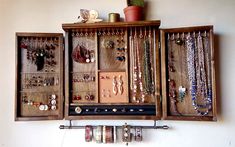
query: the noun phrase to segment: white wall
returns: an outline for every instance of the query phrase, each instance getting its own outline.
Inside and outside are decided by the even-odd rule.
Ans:
[[[95,146],[95,143],[86,143],[84,140],[84,130],[59,130],[58,125],[69,123],[65,121],[50,121],[28,122],[14,122],[14,98],[15,86],[14,82],[15,72],[15,32],[63,32],[61,25],[63,23],[76,21],[80,8],[95,9],[99,11],[102,18],[107,18],[107,14],[111,12],[117,12],[123,15],[122,9],[125,7],[125,0],[29,0],[0,0],[0,82],[0,147],[58,147],[81,146]],[[231,147],[235,147],[235,98],[234,89],[235,79],[234,75],[235,71],[235,1],[233,0],[149,0],[147,19],[160,19],[162,23],[161,27],[172,27],[213,24],[215,32],[218,36],[216,40],[216,45],[218,50],[217,61],[217,76],[219,107],[219,114],[217,122],[202,122],[180,121],[161,121],[160,124],[167,124],[173,128],[169,130],[148,130],[144,132],[144,142],[140,143],[132,143],[130,146],[169,147]],[[75,124],[108,124],[112,125],[116,124],[121,125],[125,121],[76,121]],[[152,125],[153,121],[126,121],[132,124],[139,124]],[[121,142],[113,146],[125,146]],[[96,146],[109,146],[101,144]]]

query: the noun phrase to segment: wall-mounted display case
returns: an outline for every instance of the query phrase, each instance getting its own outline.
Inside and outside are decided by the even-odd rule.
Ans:
[[[183,120],[216,120],[216,99],[215,82],[213,36],[213,26],[179,28],[173,29],[159,29],[160,23],[159,19],[153,21],[121,22],[79,23],[65,24],[61,25],[65,32],[64,46],[65,47],[63,59],[63,38],[62,34],[17,33],[17,65],[16,116],[16,120],[55,119],[60,119],[64,118],[69,120],[78,119],[144,119],[158,120],[162,119]],[[56,97],[56,111],[52,110],[52,97]],[[34,96],[35,93],[41,93]]]

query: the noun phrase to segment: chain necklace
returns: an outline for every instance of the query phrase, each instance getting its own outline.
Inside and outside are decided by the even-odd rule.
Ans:
[[[180,69],[179,74],[180,82],[179,86],[180,85],[178,89],[178,100],[181,102],[183,102],[184,98],[186,94],[186,89],[184,85],[183,87],[184,82],[183,84],[183,74],[184,76],[183,70],[184,72],[183,68],[185,65],[184,66],[183,61],[185,58],[184,52],[185,48],[185,44],[183,40],[184,39],[183,36],[184,36],[182,33],[182,37],[178,32],[177,37],[175,41],[175,44],[179,45],[178,46],[178,54],[180,66],[179,67]],[[182,47],[183,45],[183,49]]]
[[[137,74],[138,76],[137,62],[137,58],[136,54],[135,45],[134,41],[136,40],[136,36],[135,34],[133,38],[132,30],[131,29],[130,36],[130,46],[131,52],[133,55],[132,59],[131,57],[132,61],[132,68],[130,68],[134,71],[132,71],[133,75],[132,80],[132,87],[133,85],[132,96],[134,101],[137,101],[137,93],[138,83],[138,79]]]
[[[144,74],[145,88],[145,92],[148,94],[152,94],[153,89],[152,80],[151,62],[151,57],[150,50],[151,50],[150,46],[150,42],[149,37],[147,37],[146,31],[145,29],[144,42],[144,66],[145,70],[144,68]]]
[[[197,49],[195,38],[195,35],[193,38],[189,33],[186,40],[187,52],[187,57],[188,75],[190,83],[191,88],[190,90],[192,98],[192,105],[199,115],[203,115],[203,116],[208,114],[210,109],[211,109],[211,98],[209,97],[207,97],[207,93],[205,88],[207,88],[205,85],[206,81],[206,77],[205,73],[206,69],[205,69],[204,50],[200,34],[199,34],[197,39],[199,46]],[[205,97],[206,97],[204,101],[205,101],[205,104],[202,105],[197,103],[197,96],[199,96],[200,92],[204,98]],[[200,109],[202,108],[206,109],[205,111],[201,111]],[[205,92],[200,91],[202,92],[198,91],[203,89],[204,91]],[[208,50],[208,48],[205,49]],[[197,55],[198,52],[198,57]]]
[[[173,36],[173,40],[169,34],[168,33],[168,38],[167,42],[168,42],[167,46],[168,50],[168,73],[169,77],[168,82],[169,90],[170,106],[170,113],[173,115],[180,115],[180,113],[178,111],[176,103],[177,103],[177,99],[176,84],[174,80],[172,79],[170,79],[170,72],[175,72],[175,68],[173,63],[174,59],[173,50],[172,42],[174,41],[174,33]]]
[[[135,40],[136,45],[136,49],[135,47],[136,51],[137,63],[138,77],[138,81],[140,92],[141,97],[138,102],[144,102],[145,98],[145,96],[142,80],[142,70],[141,66],[140,53],[140,44],[139,46],[140,42],[140,39],[139,40],[136,36],[136,42]],[[135,29],[135,31],[135,36],[137,33]],[[141,35],[140,33],[140,38],[141,38],[142,33]]]
[[[208,90],[207,93],[208,91],[207,95],[208,94],[207,98],[208,108],[211,109],[212,107],[212,90],[211,75],[211,64],[210,60],[211,62],[210,57],[211,57],[210,50],[210,44],[209,39],[206,32],[205,33],[204,42],[205,52],[206,58],[207,68],[206,66],[207,70],[207,86]]]

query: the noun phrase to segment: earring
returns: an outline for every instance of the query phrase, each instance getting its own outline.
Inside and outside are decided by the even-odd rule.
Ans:
[[[116,76],[113,76],[113,92],[116,96],[118,92],[117,83]]]
[[[119,75],[119,84],[118,82],[119,87],[119,91],[122,96],[124,89],[123,88],[123,84],[122,75]]]
[[[109,89],[107,92],[107,96],[110,97],[111,97],[111,93]]]
[[[102,89],[102,97],[106,97],[105,93],[105,89]]]

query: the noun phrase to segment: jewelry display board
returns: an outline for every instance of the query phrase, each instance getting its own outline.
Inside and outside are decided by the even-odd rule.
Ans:
[[[41,33],[16,33],[16,98],[16,111],[15,120],[35,120],[58,119],[63,119],[63,54],[63,34]]]
[[[215,78],[214,58],[213,37],[213,26],[204,26],[202,27],[179,28],[173,29],[165,29],[161,30],[162,58],[162,81],[163,111],[163,115],[164,119],[183,120],[216,120],[216,101]]]
[[[161,115],[160,90],[160,65],[158,45],[158,39],[160,21],[143,21],[139,22],[123,22],[111,23],[105,22],[93,24],[85,24],[81,23],[69,24],[63,24],[62,26],[66,33],[65,40],[65,118],[68,119],[129,119],[160,119]],[[77,73],[83,73],[78,79]]]
[[[77,23],[65,24],[61,25],[65,32],[65,39],[62,34],[56,33],[16,33],[16,79],[15,120],[41,120],[66,119],[70,120],[85,119],[141,119],[158,120],[162,119],[173,120],[181,120],[216,121],[216,92],[213,37],[213,26],[204,26],[167,29],[159,29],[160,23],[159,19],[150,21],[122,22]]]

